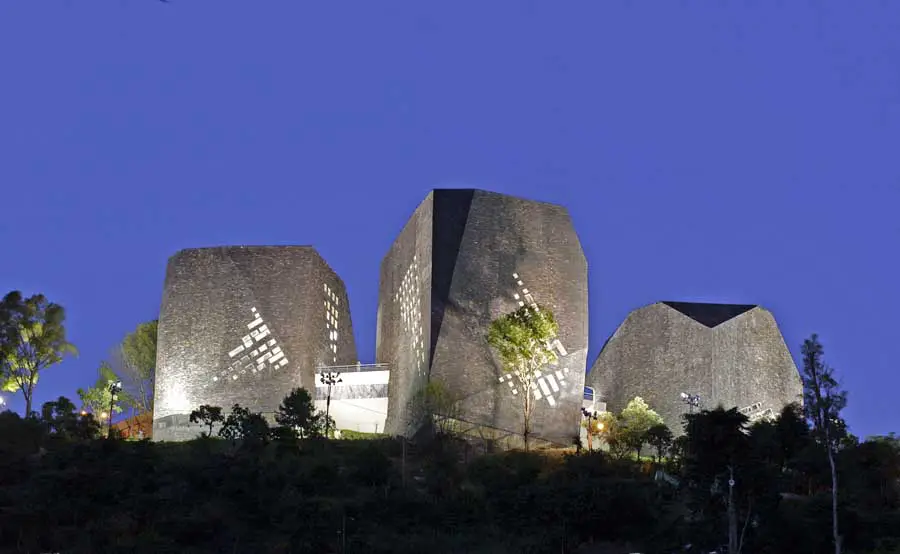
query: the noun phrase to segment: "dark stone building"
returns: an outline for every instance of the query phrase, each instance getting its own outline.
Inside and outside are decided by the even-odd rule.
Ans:
[[[202,404],[216,405],[228,410],[235,403],[259,412],[271,414],[294,386],[316,391],[315,371],[318,366],[355,364],[357,360],[347,295],[342,281],[313,248],[306,246],[240,246],[182,250],[169,259],[159,320],[157,368],[155,387],[153,436],[155,440],[181,440],[195,437],[199,429],[188,424],[188,414]]]
[[[720,405],[726,408],[738,407],[752,419],[776,414],[788,403],[801,401],[802,387],[798,372],[772,314],[759,306],[668,302],[660,302],[636,310],[629,315],[603,347],[587,378],[599,400],[605,402],[608,411],[619,412],[633,397],[640,396],[664,418],[666,424],[677,434],[682,433],[682,416],[691,409],[681,397],[682,393],[699,396],[700,407],[710,409]]]
[[[498,358],[485,338],[491,321],[527,303],[537,303],[553,311],[560,325],[559,335],[554,344],[560,358],[558,365],[545,367],[534,395],[539,398],[533,419],[534,435],[549,441],[570,444],[579,427],[588,337],[587,263],[568,211],[559,206],[478,190],[435,190],[419,205],[382,262],[377,327],[377,360],[391,367],[387,432],[411,435],[420,425],[412,402],[430,379],[440,381],[459,401],[461,421],[516,433],[521,432],[521,392],[505,376]]]

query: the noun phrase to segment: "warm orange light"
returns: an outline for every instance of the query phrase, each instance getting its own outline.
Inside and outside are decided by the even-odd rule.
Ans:
[[[598,422],[596,426],[597,430],[599,431],[603,431],[604,429],[604,425],[602,422]]]
[[[102,412],[101,414],[101,418],[102,418],[106,419],[108,414],[106,412]]]
[[[87,411],[85,410],[81,410],[80,414],[81,416],[85,416],[87,415]]]

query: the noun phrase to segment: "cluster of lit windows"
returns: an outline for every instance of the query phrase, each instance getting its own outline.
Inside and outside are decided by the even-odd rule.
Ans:
[[[339,298],[331,289],[327,284],[323,284],[326,328],[329,343],[328,347],[331,353],[333,359],[333,363],[336,363],[337,345],[338,338],[339,318],[338,314]]]
[[[213,377],[213,381],[226,380],[236,380],[243,376],[257,374],[266,369],[279,369],[284,367],[288,364],[288,360],[267,326],[255,307],[252,307],[252,321],[247,326],[249,333],[241,338],[241,343],[228,353],[230,359],[234,360],[227,368]]]
[[[555,369],[544,372],[539,371],[535,372],[535,378],[531,386],[531,392],[537,400],[546,399],[550,406],[555,406],[558,401],[553,397],[565,389],[567,385],[566,380],[571,370],[565,366],[560,369]],[[518,292],[512,294],[520,307],[529,306],[534,309],[538,309],[536,301],[518,273],[513,273],[512,277],[516,282]],[[515,375],[510,372],[498,378],[500,383],[506,383],[511,390],[513,395],[518,395],[520,383]],[[557,336],[550,341],[549,346],[557,352],[560,359],[569,354]],[[551,364],[558,365],[558,361]]]
[[[400,315],[404,331],[409,340],[418,373],[424,373],[425,352],[424,335],[422,321],[421,296],[421,289],[417,259],[415,255],[411,264],[402,279],[399,292],[395,295],[394,301],[400,303]]]
[[[560,393],[567,386],[566,379],[570,371],[567,367],[562,367],[564,368],[545,372],[536,371],[534,375],[534,379],[531,385],[531,391],[536,400],[545,399],[551,407],[556,406],[557,402],[554,396]],[[499,378],[500,383],[507,383],[513,394],[518,396],[521,383],[517,383],[518,379],[513,373],[507,373]]]

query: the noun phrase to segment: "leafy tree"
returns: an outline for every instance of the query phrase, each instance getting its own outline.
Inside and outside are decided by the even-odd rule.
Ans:
[[[619,418],[620,422],[620,439],[629,447],[635,451],[639,460],[642,447],[647,441],[647,433],[654,425],[662,424],[662,418],[648,406],[646,402],[640,397],[634,397],[622,411]]]
[[[460,399],[440,380],[431,380],[418,394],[419,398],[416,404],[421,407],[426,420],[435,427],[436,432],[441,435],[448,435],[453,431],[455,423],[460,416]]]
[[[845,496],[852,495],[853,504],[872,506],[876,509],[897,508],[900,503],[900,440],[891,435],[871,437],[854,448],[843,451],[840,461],[844,470]]]
[[[838,475],[835,462],[835,455],[841,436],[845,434],[846,425],[840,417],[840,413],[847,404],[847,393],[840,387],[833,370],[823,361],[824,349],[815,333],[810,338],[805,341],[802,348],[802,363],[801,377],[803,382],[805,414],[812,424],[815,434],[825,447],[831,472],[832,490],[832,531],[835,554],[841,554],[842,548],[838,517]]]
[[[672,446],[674,438],[670,429],[664,423],[657,423],[648,429],[646,433],[646,440],[656,451],[656,463],[659,464],[662,457],[666,455]]]
[[[537,372],[546,364],[558,359],[550,344],[557,335],[559,327],[551,311],[541,307],[526,305],[513,312],[498,318],[491,323],[487,337],[488,342],[499,354],[503,364],[503,370],[514,377],[518,385],[520,399],[522,403],[522,434],[526,451],[528,451],[532,417],[537,402],[533,393],[537,386]]]
[[[305,388],[294,388],[289,395],[284,398],[275,415],[276,424],[289,430],[293,436],[303,438],[316,436],[324,425],[324,414],[317,412],[311,394]]]
[[[57,400],[44,403],[41,410],[41,420],[47,433],[63,440],[86,440],[97,438],[100,434],[100,423],[94,418],[93,414],[78,414],[75,410],[75,406],[68,398],[60,396]]]
[[[115,373],[123,383],[124,389],[128,394],[133,409],[140,413],[153,412],[153,396],[156,362],[158,320],[138,324],[136,329],[125,337],[119,346],[115,355]]]
[[[685,478],[690,484],[692,508],[696,514],[703,514],[711,521],[719,513],[718,508],[725,504],[728,535],[729,552],[738,552],[741,540],[738,534],[738,506],[749,499],[748,490],[752,485],[746,463],[750,452],[748,436],[744,433],[748,418],[735,408],[726,411],[722,407],[687,415],[688,443],[685,464]],[[746,519],[750,519],[750,511],[748,507]],[[738,498],[733,497],[737,487]]]
[[[231,413],[225,418],[218,434],[234,443],[240,440],[246,445],[254,446],[266,443],[271,433],[268,423],[260,413],[252,412],[238,404],[234,404]]]
[[[211,437],[214,425],[221,423],[225,420],[221,406],[202,405],[197,409],[193,410],[190,415],[190,422],[202,424],[208,426],[208,431],[201,435],[205,437]]]
[[[597,414],[596,435],[606,444],[610,454],[615,458],[619,460],[624,459],[632,449],[624,440],[623,435],[621,421],[614,413],[606,411]]]
[[[25,410],[26,418],[31,414],[34,388],[42,371],[61,362],[66,354],[74,354],[77,350],[66,340],[65,325],[65,311],[61,306],[50,302],[41,294],[25,298],[17,290],[7,294],[0,302],[0,364],[2,372],[2,389],[9,392],[22,391],[26,403]]]
[[[86,389],[78,388],[77,392],[82,404],[82,408],[100,418],[101,423],[105,423],[108,417],[100,415],[106,413],[116,414],[121,413],[123,409],[122,405],[128,402],[127,397],[123,397],[121,392],[115,395],[111,391],[109,383],[118,379],[107,362],[102,362],[98,370],[99,376],[94,385]]]

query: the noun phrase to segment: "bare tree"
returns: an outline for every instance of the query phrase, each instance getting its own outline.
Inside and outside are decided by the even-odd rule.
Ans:
[[[824,349],[815,333],[803,343],[802,352],[803,367],[801,375],[804,389],[804,410],[807,417],[811,422],[817,437],[826,449],[832,477],[832,528],[835,554],[841,554],[842,546],[842,538],[839,533],[838,516],[838,479],[835,462],[835,452],[841,431],[846,427],[840,416],[840,412],[847,405],[847,393],[841,389],[834,375],[834,369],[823,362]]]

